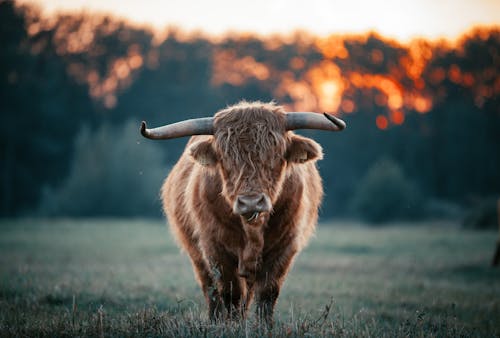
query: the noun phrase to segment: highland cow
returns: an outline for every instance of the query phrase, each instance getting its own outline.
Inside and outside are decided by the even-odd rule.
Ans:
[[[161,190],[163,206],[173,233],[180,245],[188,254],[198,281],[206,299],[210,318],[245,316],[248,307],[255,295],[257,315],[268,323],[272,322],[273,310],[285,278],[295,256],[306,244],[315,228],[323,192],[322,183],[315,162],[322,158],[322,147],[311,139],[294,134],[292,130],[301,129],[316,129],[338,131],[345,129],[345,122],[331,115],[305,112],[286,113],[283,108],[273,103],[243,102],[218,112],[212,117],[189,120],[148,130],[144,121],[141,127],[142,136],[152,139],[166,139],[195,135],[189,141],[184,152],[166,179]]]

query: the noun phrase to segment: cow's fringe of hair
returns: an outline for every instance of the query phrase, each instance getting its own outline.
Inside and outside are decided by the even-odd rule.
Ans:
[[[286,152],[286,141],[283,135],[285,133],[283,120],[285,117],[283,107],[270,103],[254,102],[250,103],[243,101],[236,105],[227,108],[219,112],[215,116],[215,124],[217,131],[215,138],[218,147],[223,154],[223,158],[228,160],[227,166],[238,168],[246,167],[247,175],[249,167],[254,175],[264,168],[272,168],[277,164],[276,161]],[[236,135],[245,135],[244,139],[240,137]]]

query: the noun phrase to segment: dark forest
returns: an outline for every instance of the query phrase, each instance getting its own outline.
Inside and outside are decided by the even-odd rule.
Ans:
[[[359,35],[318,37],[301,31],[285,36],[228,35],[216,38],[169,27],[162,35],[106,15],[83,13],[44,17],[36,7],[19,5],[11,1],[0,1],[0,112],[0,215],[6,217],[33,215],[91,217],[160,216],[158,192],[162,180],[180,154],[187,139],[158,142],[143,139],[139,133],[140,120],[156,126],[192,117],[211,116],[218,110],[242,100],[276,101],[290,111],[328,111],[344,119],[349,127],[342,133],[306,132],[323,146],[325,157],[319,164],[326,191],[322,212],[324,218],[360,216],[374,222],[398,219],[460,217],[485,205],[500,194],[500,27],[476,27],[454,41],[421,39],[403,43],[385,38],[374,32]]]

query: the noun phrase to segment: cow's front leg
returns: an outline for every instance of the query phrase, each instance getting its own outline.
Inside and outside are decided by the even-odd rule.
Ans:
[[[241,304],[244,291],[244,286],[237,273],[238,259],[233,255],[220,248],[217,248],[211,252],[211,269],[212,277],[217,287],[217,292],[223,305],[223,309],[229,318],[236,319],[240,317],[241,313]]]
[[[250,306],[252,302],[254,295],[254,281],[248,279],[242,278],[240,278],[241,284],[244,290],[242,293],[241,314],[241,318],[246,318],[247,313]]]
[[[199,281],[208,306],[209,316],[210,320],[214,321],[221,317],[223,309],[223,304],[217,287],[217,283],[214,281],[213,276],[209,271],[204,261],[193,261],[193,264],[196,276]]]
[[[215,320],[221,317],[223,310],[223,303],[218,290],[217,283],[211,270],[210,265],[204,258],[202,251],[200,250],[199,243],[197,240],[189,230],[187,225],[183,226],[176,226],[174,229],[180,241],[183,243],[191,261],[196,278],[203,292],[208,308],[209,316],[210,320]]]
[[[274,309],[283,283],[293,261],[296,252],[297,251],[289,247],[283,252],[275,252],[264,257],[263,269],[258,275],[255,286],[256,300],[256,312],[259,319],[265,321],[269,326],[273,326],[273,319]]]
[[[266,323],[271,326],[273,325],[273,320],[274,308],[281,289],[281,283],[272,281],[264,285],[258,285],[256,291],[256,314],[258,319]]]

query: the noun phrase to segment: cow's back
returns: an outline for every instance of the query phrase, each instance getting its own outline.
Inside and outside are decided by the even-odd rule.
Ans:
[[[190,158],[188,151],[190,144],[200,137],[192,137],[188,143],[184,152],[178,161],[171,170],[161,189],[161,196],[164,213],[166,214],[171,230],[181,247],[185,249],[196,244],[197,240],[194,217],[189,202],[192,198],[193,181],[200,175],[200,169]]]
[[[296,237],[297,249],[300,251],[307,243],[314,231],[317,223],[319,209],[323,196],[323,190],[321,178],[315,163],[307,163],[307,164],[295,166],[295,177],[292,181],[299,182],[303,186],[302,193],[295,197],[300,199],[299,208],[294,218],[298,226],[298,230]]]
[[[289,250],[296,252],[300,252],[308,242],[315,230],[318,218],[318,211],[322,200],[323,192],[321,178],[314,162],[302,165],[292,165],[283,186],[280,197],[276,203],[275,208],[266,228],[266,235],[265,240],[266,244],[265,251],[268,251],[270,247],[273,252],[267,252],[272,257],[279,257],[280,254]]]

